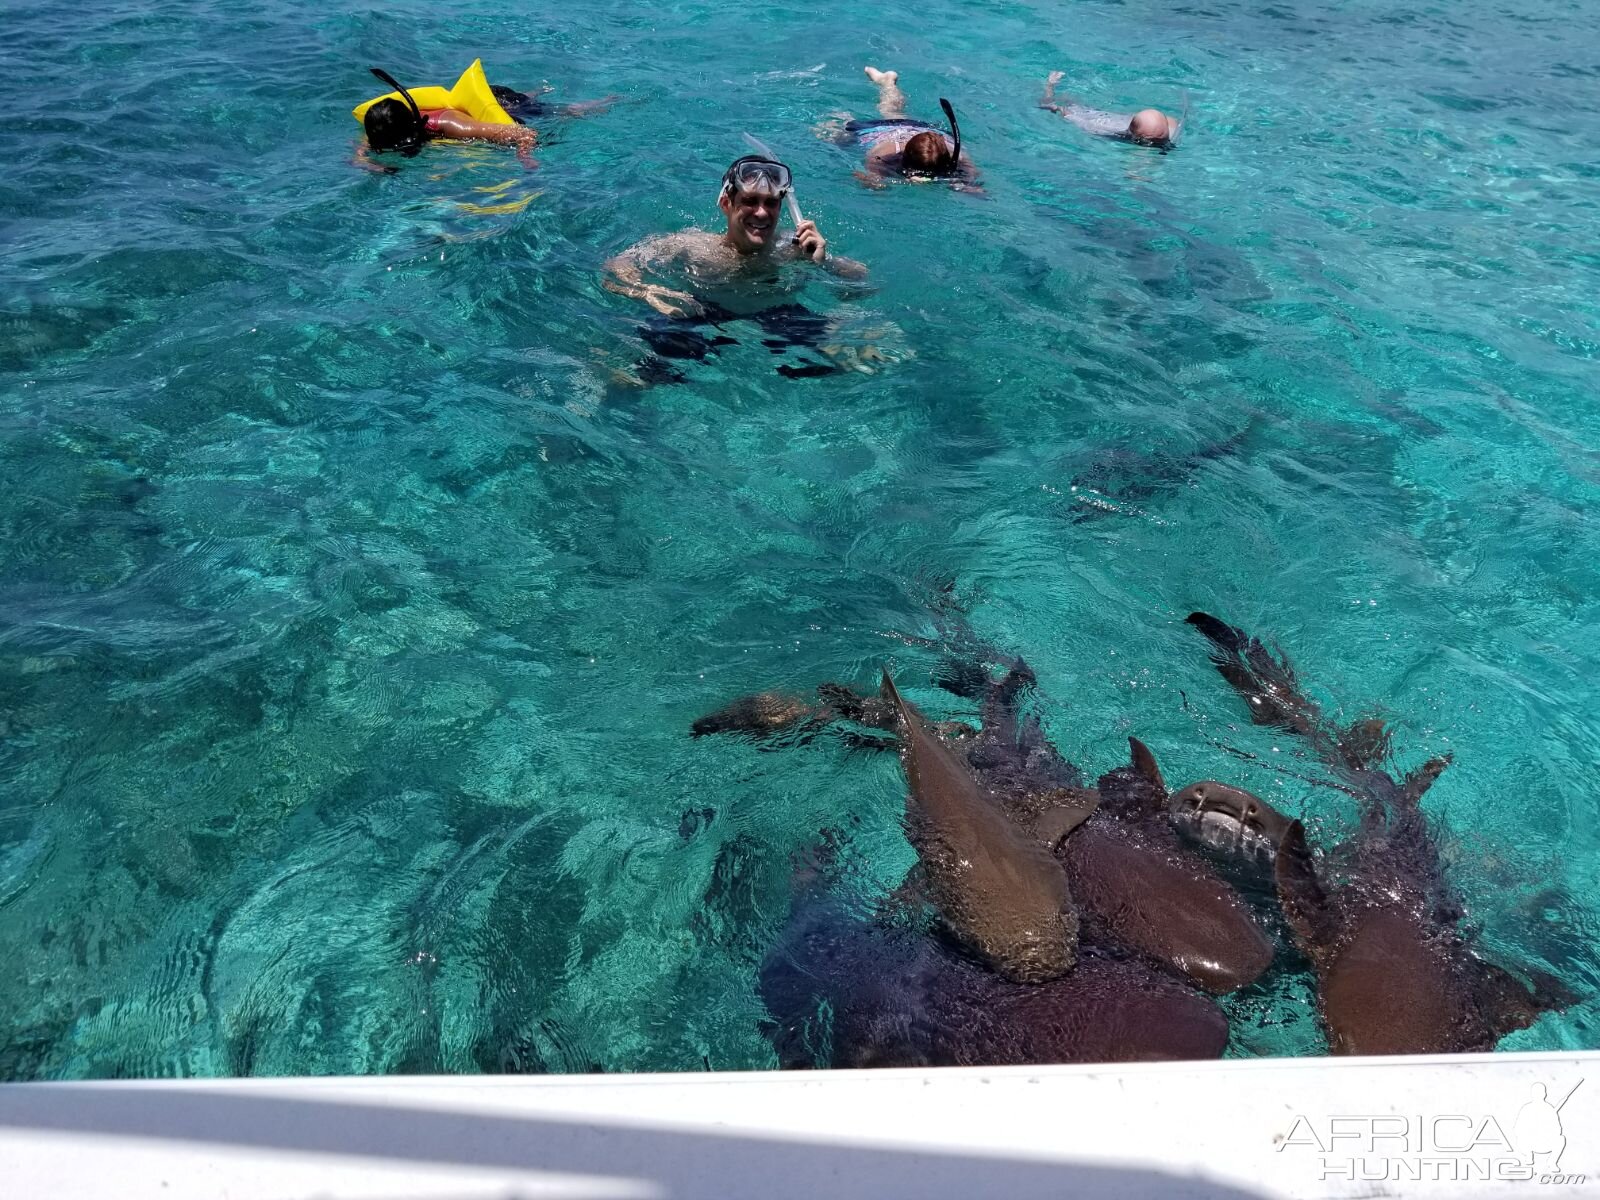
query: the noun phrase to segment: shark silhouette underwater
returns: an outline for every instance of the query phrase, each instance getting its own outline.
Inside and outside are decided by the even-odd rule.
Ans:
[[[694,723],[695,735],[738,732],[770,740],[805,741],[825,730],[840,732],[855,746],[899,747],[909,786],[905,827],[919,860],[901,894],[927,900],[938,916],[935,938],[908,936],[871,921],[847,918],[813,888],[797,901],[791,926],[762,968],[763,994],[781,1032],[775,1041],[785,1065],[807,1065],[816,1048],[797,1032],[822,1000],[833,1015],[833,1065],[991,1064],[1217,1057],[1226,1046],[1227,1020],[1201,990],[1221,994],[1252,983],[1271,963],[1274,949],[1240,897],[1170,828],[1165,785],[1148,749],[1131,739],[1132,762],[1102,777],[1096,789],[1045,740],[1037,718],[1019,719],[1018,697],[1034,676],[1018,661],[998,683],[971,663],[940,671],[945,687],[981,701],[982,727],[928,723],[886,677],[878,698],[833,683],[818,688],[818,702],[769,694],[740,699]],[[844,722],[896,733],[894,742],[840,726]]]
[[[1529,1026],[1541,1013],[1567,1007],[1577,998],[1561,981],[1530,970],[1531,988],[1505,969],[1477,956],[1461,926],[1466,911],[1445,877],[1436,839],[1419,801],[1448,765],[1449,757],[1434,758],[1397,780],[1378,764],[1388,751],[1388,734],[1376,719],[1339,730],[1304,693],[1285,655],[1271,653],[1258,639],[1201,611],[1186,619],[1211,642],[1213,663],[1249,708],[1252,721],[1303,736],[1362,807],[1359,827],[1347,841],[1319,859],[1310,849],[1303,826],[1246,791],[1207,781],[1183,790],[1171,800],[1175,822],[1212,847],[1228,846],[1245,857],[1270,855],[1276,892],[1293,939],[1313,967],[1330,1050],[1337,1055],[1491,1051],[1504,1034]]]

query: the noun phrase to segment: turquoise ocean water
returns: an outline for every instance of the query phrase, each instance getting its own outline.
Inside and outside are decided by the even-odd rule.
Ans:
[[[897,763],[824,743],[780,754],[686,734],[692,718],[745,691],[839,679],[869,687],[886,660],[932,712],[962,713],[928,683],[931,588],[951,580],[983,637],[1030,660],[1047,729],[1092,774],[1115,765],[1136,732],[1176,781],[1216,776],[1256,788],[1331,843],[1351,814],[1294,744],[1248,724],[1181,617],[1199,607],[1279,639],[1331,709],[1390,714],[1402,767],[1449,749],[1457,759],[1427,799],[1486,953],[1550,969],[1599,996],[1599,599],[1600,36],[1579,3],[1198,0],[1194,3],[593,3],[540,12],[404,0],[370,11],[284,0],[248,5],[11,0],[0,62],[11,85],[0,133],[0,1063],[0,1078],[434,1071],[751,1068],[770,1065],[754,971],[784,919],[791,857],[832,827],[885,891],[908,866]],[[716,181],[749,130],[775,146],[835,250],[871,265],[871,292],[811,285],[802,300],[896,360],[875,374],[786,380],[754,327],[680,383],[639,390],[616,379],[642,357],[642,307],[599,288],[599,263],[642,236],[715,221]],[[554,101],[623,94],[608,114],[547,124],[536,172],[493,148],[435,145],[388,177],[349,166],[373,64],[414,83],[447,82],[476,55],[497,83],[556,86]],[[915,116],[953,100],[989,196],[854,184],[852,155],[811,132],[833,112],[872,112],[863,64],[899,68]],[[1188,141],[1171,156],[1093,140],[1033,105],[1045,73],[1062,67],[1075,94],[1108,108],[1190,106]],[[1303,976],[1285,972],[1230,1002],[1236,1055],[1321,1052]],[[1597,1000],[1506,1040],[1506,1048],[1596,1047]]]

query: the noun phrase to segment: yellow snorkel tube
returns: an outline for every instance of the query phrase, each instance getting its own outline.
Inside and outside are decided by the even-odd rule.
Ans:
[[[407,89],[418,108],[429,111],[451,109],[463,112],[474,119],[488,124],[513,125],[517,123],[508,115],[492,93],[480,60],[476,58],[450,89],[436,86],[429,86]],[[367,101],[353,109],[353,116],[359,123],[363,120],[368,109],[381,100],[388,99],[405,102],[400,92],[390,92]]]

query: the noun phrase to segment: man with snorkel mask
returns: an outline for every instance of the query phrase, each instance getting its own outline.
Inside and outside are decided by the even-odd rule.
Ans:
[[[813,263],[841,279],[861,279],[868,271],[860,262],[827,253],[828,244],[813,221],[801,219],[792,199],[792,177],[787,165],[765,156],[751,155],[736,160],[725,173],[717,202],[727,222],[723,233],[693,230],[647,239],[606,262],[604,286],[617,293],[644,301],[661,314],[674,318],[713,316],[749,306],[751,284],[758,284],[766,295],[781,287],[779,268],[787,264]],[[698,285],[699,296],[645,281],[644,272],[678,267]],[[787,239],[777,232],[781,207],[787,198],[798,225]]]
[[[814,222],[801,217],[789,169],[767,153],[739,158],[725,172],[717,201],[727,223],[722,233],[693,230],[648,239],[606,262],[604,285],[608,290],[646,302],[660,314],[638,331],[654,354],[617,378],[635,387],[684,379],[665,359],[701,361],[739,340],[719,330],[729,322],[749,321],[761,328],[763,347],[780,356],[795,348],[820,352],[824,359],[805,356],[778,364],[776,373],[792,379],[825,376],[848,370],[872,372],[868,362],[888,361],[876,345],[849,346],[840,342],[840,317],[820,314],[785,296],[801,289],[809,272],[785,268],[814,266],[842,280],[860,280],[868,274],[865,265],[833,254]],[[646,280],[646,270],[681,274],[693,290],[679,290]],[[796,225],[792,236],[779,233],[779,213],[785,202]],[[719,332],[705,333],[707,324]]]
[[[833,126],[834,139],[839,145],[857,144],[868,148],[862,170],[855,174],[860,181],[875,189],[887,186],[887,178],[893,174],[915,182],[948,180],[953,188],[981,194],[976,167],[962,151],[960,128],[949,100],[940,97],[939,102],[949,124],[948,133],[929,124],[905,117],[906,97],[898,86],[898,73],[867,66],[864,71],[878,89],[878,120],[851,119],[841,128]],[[825,134],[831,131],[825,126],[818,132]]]

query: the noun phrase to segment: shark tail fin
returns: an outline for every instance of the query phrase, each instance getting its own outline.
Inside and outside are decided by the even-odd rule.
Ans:
[[[1193,625],[1212,643],[1211,660],[1219,672],[1248,705],[1253,723],[1277,726],[1296,733],[1311,734],[1318,728],[1321,718],[1317,706],[1304,695],[1287,657],[1280,651],[1275,655],[1255,637],[1204,612],[1193,612],[1186,619],[1186,623]]]
[[[1533,987],[1528,987],[1509,971],[1485,960],[1477,959],[1476,998],[1497,1037],[1528,1027],[1545,1012],[1561,1012],[1583,999],[1560,979],[1541,971],[1528,971]]]

